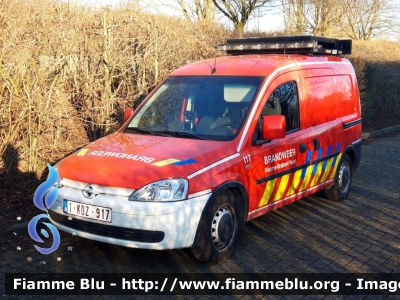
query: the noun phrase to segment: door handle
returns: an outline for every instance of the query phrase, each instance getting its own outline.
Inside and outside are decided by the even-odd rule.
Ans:
[[[320,143],[319,139],[315,138],[317,139],[314,139],[314,151],[315,151],[319,149],[320,149]]]
[[[302,143],[299,148],[300,153],[302,153],[306,152],[307,148],[306,144],[304,143]]]

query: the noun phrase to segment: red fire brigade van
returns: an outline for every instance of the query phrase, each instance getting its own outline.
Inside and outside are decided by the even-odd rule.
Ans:
[[[135,111],[126,110],[124,125],[116,132],[90,144],[62,160],[56,166],[60,176],[58,199],[48,212],[52,221],[59,229],[90,239],[129,247],[153,249],[170,249],[190,247],[194,256],[201,261],[221,261],[228,258],[234,253],[243,224],[247,221],[323,189],[327,198],[338,201],[345,199],[349,194],[353,173],[359,164],[361,152],[361,117],[359,96],[355,74],[351,62],[340,56],[351,53],[351,41],[309,36],[292,37],[233,39],[217,48],[227,52],[228,56],[192,63],[178,69],[160,83]]]

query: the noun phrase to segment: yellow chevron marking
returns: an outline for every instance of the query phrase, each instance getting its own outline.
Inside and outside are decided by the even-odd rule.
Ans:
[[[295,171],[291,185],[289,182],[289,180],[291,173],[282,176],[280,182],[279,187],[272,201],[277,201],[281,199],[286,188],[288,184],[290,184],[286,197],[293,195],[301,179],[302,169]],[[340,153],[337,157],[335,165],[330,177],[327,178],[330,172],[333,158],[328,159],[326,168],[324,173],[322,176],[320,183],[322,183],[329,179],[332,179],[335,175],[342,154]],[[259,207],[266,205],[270,199],[272,193],[274,189],[277,179],[277,178],[267,182],[263,196],[259,204]],[[302,184],[298,192],[305,190],[309,181],[310,181],[312,172],[314,165],[312,165],[307,167],[306,173]],[[322,161],[318,164],[316,172],[310,186],[311,187],[315,186],[322,172],[324,161]],[[172,163],[172,159],[164,161],[158,162],[165,166],[165,162]]]
[[[310,181],[313,167],[313,165],[309,166],[308,165],[307,169],[303,182],[299,190],[299,192],[305,190],[309,181]]]
[[[337,157],[337,159],[333,170],[329,178],[330,179],[331,179],[335,176],[337,167],[338,167],[342,154],[340,153]]]
[[[322,172],[323,163],[325,162],[320,162],[317,167],[317,169],[313,179],[310,185],[310,187],[312,187],[316,185],[319,178]]]
[[[265,189],[263,196],[260,202],[259,207],[264,206],[268,201],[270,197],[270,196],[273,191],[275,185],[276,179],[275,179],[268,181],[268,182]]]
[[[332,163],[333,158],[329,158],[327,163],[326,168],[321,180],[321,183],[326,181],[327,179],[327,177],[330,171],[331,167],[330,167]]]
[[[288,184],[289,178],[290,177],[290,173],[285,175],[281,178],[281,179],[279,187],[277,191],[273,200],[274,201],[280,200],[283,196],[283,194]]]
[[[299,184],[302,171],[302,169],[298,170],[294,174],[291,186],[288,191],[287,195],[285,196],[290,196],[294,194],[295,190],[298,185]]]

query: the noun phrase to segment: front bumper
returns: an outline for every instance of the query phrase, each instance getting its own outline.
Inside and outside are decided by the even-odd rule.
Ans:
[[[144,202],[128,201],[127,196],[119,196],[100,194],[93,199],[83,198],[81,190],[68,188],[61,188],[59,192],[57,199],[49,211],[49,216],[52,223],[61,230],[89,239],[133,248],[154,249],[172,249],[183,248],[192,246],[200,219],[204,208],[211,194],[209,193],[187,200],[175,202]],[[93,205],[112,208],[112,223],[108,223],[67,214],[62,211],[63,199]]]

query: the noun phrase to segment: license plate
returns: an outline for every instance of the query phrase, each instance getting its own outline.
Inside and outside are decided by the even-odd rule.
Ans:
[[[64,213],[97,220],[101,221],[110,222],[111,224],[112,209],[104,207],[85,204],[63,199],[63,209]]]

